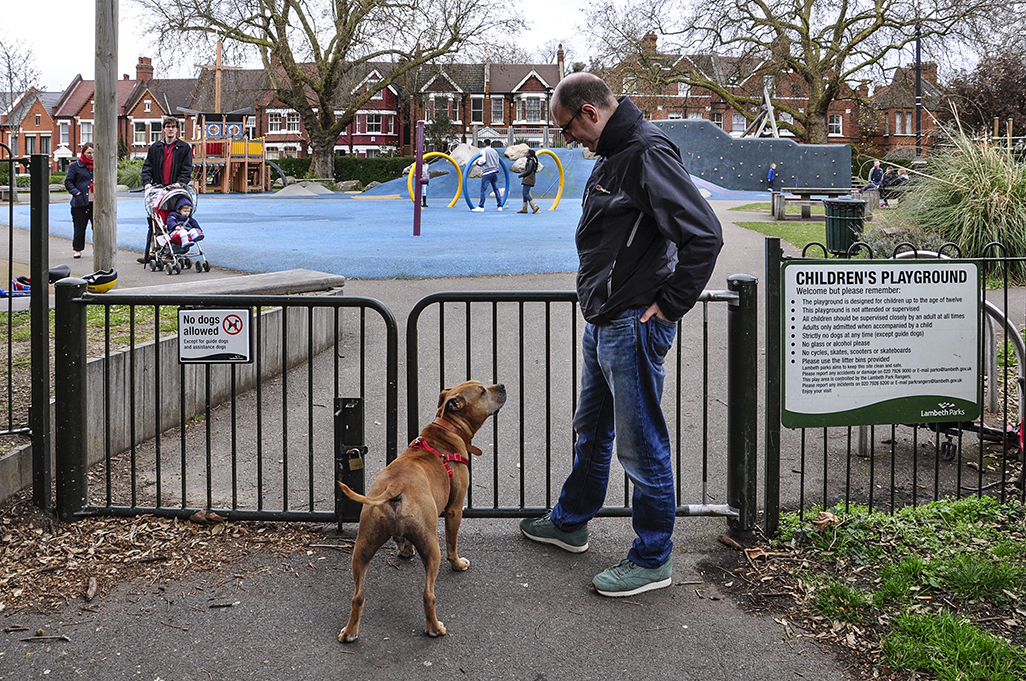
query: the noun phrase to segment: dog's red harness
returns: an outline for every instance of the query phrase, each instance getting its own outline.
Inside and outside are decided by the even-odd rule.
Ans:
[[[470,462],[466,457],[457,452],[449,454],[443,454],[434,448],[422,437],[418,437],[408,446],[412,449],[424,449],[433,453],[441,459],[446,470],[450,481],[453,479],[453,473],[449,465],[450,460],[469,466]]]

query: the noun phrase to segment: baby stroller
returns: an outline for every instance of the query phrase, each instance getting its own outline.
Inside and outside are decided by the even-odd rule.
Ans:
[[[193,215],[196,209],[197,197],[185,188],[169,188],[154,186],[145,195],[145,202],[147,213],[153,224],[150,252],[154,255],[149,261],[151,272],[161,268],[169,275],[178,274],[184,269],[191,269],[195,264],[196,272],[209,272],[210,265],[199,243],[203,238],[202,232],[188,234],[181,230],[173,231],[167,227],[168,216],[183,197],[189,199],[193,206]]]

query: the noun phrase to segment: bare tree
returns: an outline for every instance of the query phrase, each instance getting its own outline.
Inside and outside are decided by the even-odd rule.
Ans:
[[[4,33],[0,32],[0,113],[7,113],[23,92],[38,84],[40,73],[35,66],[35,57],[32,49],[24,44],[22,40],[17,40]]]
[[[510,33],[520,29],[520,19],[503,18],[512,14],[494,12],[493,3],[482,0],[270,0],[135,0],[149,19],[148,32],[156,36],[161,53],[173,52],[196,38],[217,39],[258,52],[277,99],[298,112],[310,137],[315,175],[330,178],[333,173],[333,151],[339,134],[351,123],[360,108],[391,83],[411,74],[417,67],[487,41],[494,32]],[[388,66],[380,70],[382,78],[353,94],[347,86],[359,74],[380,63]]]
[[[917,27],[925,50],[950,50],[982,43],[994,22],[1017,22],[1014,0],[759,0],[630,0],[625,4],[617,0],[606,0],[589,12],[589,24],[598,28],[596,49],[600,59],[610,64],[636,63],[640,79],[657,92],[672,82],[708,89],[752,120],[752,107],[761,103],[761,88],[743,91],[731,85],[729,77],[716,77],[696,67],[692,60],[668,61],[666,52],[691,55],[712,52],[732,58],[739,78],[757,72],[794,80],[802,88],[803,107],[783,99],[773,104],[793,117],[794,123],[782,124],[804,143],[826,143],[828,131],[828,108],[836,99],[857,98],[855,84],[888,67],[900,58],[900,51],[916,41]],[[645,35],[651,31],[664,42],[662,55],[647,49]]]

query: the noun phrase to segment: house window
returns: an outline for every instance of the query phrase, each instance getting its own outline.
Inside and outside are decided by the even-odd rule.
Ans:
[[[745,117],[743,114],[735,112],[732,116],[732,128],[733,132],[743,133],[747,126]]]
[[[372,95],[370,99],[375,100],[383,100],[384,98],[383,94],[384,88],[376,92]],[[368,83],[368,90],[373,89],[378,83],[380,79],[378,78],[372,78]]]
[[[704,117],[701,111],[689,111],[687,117],[688,119],[693,120],[702,120]],[[671,117],[672,119],[672,114]]]
[[[256,116],[248,116],[246,120],[246,136],[252,139],[256,137]]]
[[[160,140],[162,136],[162,122],[152,122],[150,125],[150,144],[151,144]]]
[[[471,99],[471,124],[483,124],[483,116],[484,100],[480,97],[475,97]]]
[[[711,119],[714,125],[715,125],[721,129],[723,128],[723,113],[711,113]]]
[[[828,120],[828,135],[842,135],[842,114],[830,114]]]
[[[524,114],[523,119],[531,123],[538,123],[542,121],[542,100],[538,98],[530,98],[522,100],[524,107]]]
[[[80,122],[80,136],[82,144],[93,141],[93,122]]]
[[[503,111],[503,105],[504,101],[503,98],[497,97],[491,99],[491,117],[490,121],[492,125],[502,124],[504,120]]]
[[[915,131],[913,113],[911,112],[905,112],[906,124],[906,135],[914,135]]]
[[[269,113],[268,116],[268,132],[280,132],[282,128],[282,118],[280,114],[276,113]]]
[[[289,112],[286,119],[287,129],[288,132],[293,132],[298,133],[300,130],[300,117],[298,112]]]
[[[690,96],[691,85],[686,83],[678,82],[677,86],[678,92],[678,96],[682,97],[686,97]]]
[[[35,118],[35,127],[38,127],[37,128],[41,126],[41,115],[36,113]]]
[[[382,133],[382,125],[381,114],[367,114],[366,119],[366,133]]]
[[[42,154],[49,155],[51,151],[50,146],[51,139],[50,136],[40,136],[40,148],[39,153]]]
[[[377,149],[367,149],[365,152],[365,158],[377,158],[379,154]]]
[[[26,155],[31,155],[36,154],[36,140],[35,136],[26,136]]]
[[[151,100],[144,100],[144,112],[151,112]]]
[[[69,123],[67,122],[59,122],[59,144],[66,147],[70,144]]]
[[[667,116],[668,120],[681,120],[683,117],[682,113],[677,111],[670,111]]]
[[[134,122],[134,145],[147,145],[147,124],[143,122]]]

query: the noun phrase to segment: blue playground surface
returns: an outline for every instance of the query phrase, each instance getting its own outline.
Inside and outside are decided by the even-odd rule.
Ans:
[[[442,158],[431,166],[450,173],[430,180],[429,207],[421,212],[421,236],[413,237],[414,206],[409,196],[405,177],[380,185],[360,195],[328,194],[289,197],[272,194],[200,195],[194,215],[206,233],[202,248],[213,266],[255,273],[304,268],[359,279],[404,279],[570,272],[578,268],[574,234],[580,216],[583,188],[595,161],[585,160],[580,150],[556,150],[565,169],[564,191],[556,211],[550,211],[558,186],[558,175],[550,156],[540,157],[545,169],[538,174],[534,197],[543,210],[536,214],[517,214],[522,205],[519,179],[511,172],[512,190],[503,212],[497,212],[495,197],[488,197],[483,214],[470,212],[462,197],[453,208],[447,208],[457,190],[458,181],[452,165]],[[146,237],[146,216],[141,193],[119,195],[117,239],[119,248],[141,252]],[[769,201],[769,193],[725,190],[698,179],[698,186],[709,191],[711,200]],[[69,208],[64,204],[50,204],[50,234],[71,239],[73,231]],[[15,210],[15,227],[29,228],[29,206],[20,204]],[[477,206],[481,181],[470,179],[470,195]]]

